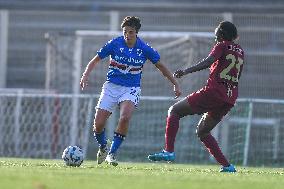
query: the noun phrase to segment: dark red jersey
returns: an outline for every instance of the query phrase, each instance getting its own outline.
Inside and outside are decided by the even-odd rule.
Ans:
[[[234,104],[238,95],[238,82],[240,78],[243,67],[244,59],[244,52],[240,45],[234,43],[230,41],[222,41],[224,42],[219,42],[214,46],[209,55],[210,56],[214,56],[216,60],[210,67],[210,73],[209,78],[207,81],[208,87],[216,89],[219,94],[218,96],[226,102],[232,104]]]

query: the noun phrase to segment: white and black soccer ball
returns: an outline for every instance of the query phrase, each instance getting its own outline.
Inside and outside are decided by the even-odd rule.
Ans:
[[[69,146],[63,151],[62,158],[67,166],[73,166],[78,167],[83,163],[84,157],[83,151],[80,147],[76,146]]]

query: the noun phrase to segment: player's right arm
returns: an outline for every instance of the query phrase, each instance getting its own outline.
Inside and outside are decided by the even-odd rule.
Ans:
[[[185,75],[191,73],[205,69],[210,67],[216,60],[216,58],[214,56],[210,55],[208,57],[202,60],[196,64],[190,67],[183,70],[178,70],[174,72],[174,77],[179,78],[180,78]]]
[[[98,53],[88,64],[85,69],[85,70],[82,75],[80,82],[80,84],[82,91],[87,85],[88,87],[88,79],[89,75],[94,68],[97,63],[100,63],[98,62],[102,59],[98,56]]]

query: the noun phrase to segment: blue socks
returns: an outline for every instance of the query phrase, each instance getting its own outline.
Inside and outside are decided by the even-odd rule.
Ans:
[[[99,148],[102,149],[106,147],[107,143],[105,132],[105,128],[101,133],[94,132],[94,136],[97,141],[99,145]]]
[[[109,154],[115,154],[118,149],[125,138],[125,135],[119,134],[121,133],[114,132],[113,140],[110,148]],[[99,148],[102,149],[106,147],[107,146],[107,142],[105,133],[105,129],[100,133],[94,132],[94,136],[99,145]]]
[[[110,150],[108,154],[115,154],[118,149],[125,138],[125,135],[119,134],[121,133],[114,132],[113,140],[111,146]]]

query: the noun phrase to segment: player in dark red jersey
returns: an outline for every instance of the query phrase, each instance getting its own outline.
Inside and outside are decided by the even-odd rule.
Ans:
[[[233,42],[238,36],[235,25],[227,21],[222,21],[215,30],[215,37],[216,44],[211,51],[207,58],[202,60],[196,64],[184,70],[177,70],[174,74],[175,78],[180,78],[185,75],[191,73],[205,69],[210,67],[210,74],[206,86],[179,101],[169,108],[168,113],[165,136],[165,147],[163,151],[158,153],[152,154],[148,156],[149,160],[156,161],[172,161],[175,159],[174,144],[179,125],[180,118],[190,115],[199,114],[203,114],[203,115],[198,124],[196,132],[199,138],[208,150],[222,166],[220,172],[236,172],[235,167],[229,163],[225,156],[224,156],[215,139],[210,132],[230,110],[234,105],[238,95],[238,82],[243,68],[244,58],[244,52],[240,45]]]

